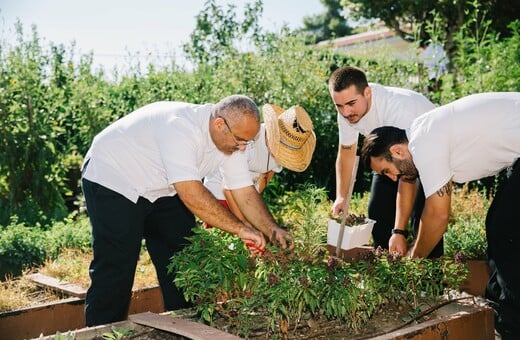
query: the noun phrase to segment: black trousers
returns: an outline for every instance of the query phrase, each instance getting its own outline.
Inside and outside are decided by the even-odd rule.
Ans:
[[[488,246],[488,258],[492,273],[486,289],[486,297],[495,311],[495,327],[502,336],[502,340],[511,339],[520,339],[520,246],[520,161],[517,160],[509,176],[498,190],[489,208],[486,219],[486,230]]]
[[[368,208],[368,217],[376,221],[372,233],[375,249],[379,246],[384,249],[388,249],[388,243],[391,236],[391,231],[394,227],[395,223],[396,201],[398,186],[398,182],[394,182],[389,177],[373,173],[370,197]],[[425,195],[421,184],[419,180],[416,197],[410,220],[412,227],[413,235],[416,236],[418,231],[420,219],[425,203]],[[444,252],[443,245],[443,239],[437,244],[428,257],[431,258],[437,258],[443,256]]]
[[[169,263],[169,259],[187,243],[185,238],[191,235],[195,222],[194,216],[177,196],[160,198],[153,203],[141,197],[136,204],[123,196],[101,185],[82,179],[82,185],[92,229],[92,238],[93,258],[89,270],[91,284],[87,292],[85,304],[86,325],[91,326],[126,320],[136,268],[143,237],[146,242],[146,246],[156,270],[163,297],[165,310],[184,308],[188,305],[181,292],[173,285],[174,273],[168,275],[166,267]]]

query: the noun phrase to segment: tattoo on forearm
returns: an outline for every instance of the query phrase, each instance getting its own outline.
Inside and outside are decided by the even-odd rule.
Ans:
[[[451,196],[452,188],[452,187],[451,183],[447,183],[441,188],[437,191],[437,195],[440,197],[447,196]]]
[[[353,148],[353,145],[341,145],[342,150],[343,149],[345,149],[349,150]]]

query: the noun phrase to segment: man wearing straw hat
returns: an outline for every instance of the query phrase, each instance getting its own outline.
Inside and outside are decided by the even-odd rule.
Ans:
[[[265,123],[261,124],[259,133],[255,139],[254,146],[246,150],[250,175],[257,191],[261,193],[273,176],[284,168],[297,172],[305,171],[310,163],[316,144],[316,139],[313,129],[313,123],[306,111],[301,106],[294,106],[286,110],[275,105],[265,104],[262,110]],[[239,209],[230,191],[223,185],[221,171],[216,171],[205,178],[204,184],[224,206],[229,207],[234,214],[246,224],[250,224]]]
[[[343,212],[349,191],[357,148],[359,134],[366,135],[375,128],[385,125],[407,128],[411,125],[412,120],[435,107],[425,96],[416,92],[406,89],[384,86],[368,82],[365,74],[361,69],[347,65],[334,71],[328,81],[329,91],[338,113],[337,117],[339,130],[339,144],[336,162],[336,198],[332,207],[332,214],[336,216]],[[368,209],[368,217],[376,222],[372,231],[374,246],[398,252],[404,255],[407,251],[407,226],[409,218],[412,214],[412,223],[415,231],[418,226],[421,211],[424,204],[424,196],[420,182],[417,189],[415,183],[409,183],[404,180],[394,182],[383,176],[373,172],[370,199]],[[417,193],[415,205],[406,205],[399,199],[401,195],[408,192]],[[429,256],[438,257],[443,255],[442,239]],[[396,215],[396,205],[398,209]]]
[[[179,102],[157,102],[144,106],[114,122],[95,137],[83,164],[82,186],[92,229],[93,258],[89,270],[91,281],[85,300],[86,326],[93,326],[124,320],[127,315],[135,271],[143,237],[156,270],[166,311],[187,307],[182,293],[173,284],[175,273],[168,273],[166,267],[174,254],[182,249],[196,224],[194,215],[216,227],[239,236],[255,252],[264,250],[266,243],[265,236],[285,248],[292,247],[289,234],[277,225],[262,199],[254,187],[249,174],[246,155],[243,151],[253,144],[260,127],[259,111],[255,103],[247,96],[233,95],[223,99],[216,104],[201,105]],[[221,167],[223,179],[241,210],[254,228],[245,224],[221,205],[202,183],[204,176]]]

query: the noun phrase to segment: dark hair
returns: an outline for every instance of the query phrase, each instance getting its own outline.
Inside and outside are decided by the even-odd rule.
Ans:
[[[358,93],[362,94],[365,88],[368,87],[368,82],[365,73],[360,69],[356,67],[350,66],[345,66],[337,69],[332,73],[329,79],[329,88],[335,92],[339,92],[344,90],[348,88],[353,85],[356,87]]]
[[[407,143],[408,141],[405,130],[391,126],[384,126],[372,130],[370,134],[365,137],[361,151],[361,159],[364,165],[368,169],[370,169],[371,157],[382,157],[388,161],[392,161],[392,157],[390,151],[389,152],[390,147],[396,144]]]

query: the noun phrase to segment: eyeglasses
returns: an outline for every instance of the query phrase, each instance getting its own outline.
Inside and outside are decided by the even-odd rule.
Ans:
[[[237,147],[249,146],[249,147],[253,146],[255,141],[254,140],[246,141],[244,140],[238,141],[237,138],[232,131],[227,121],[224,117],[220,116],[217,116],[221,118],[222,118],[233,139],[233,140]]]

